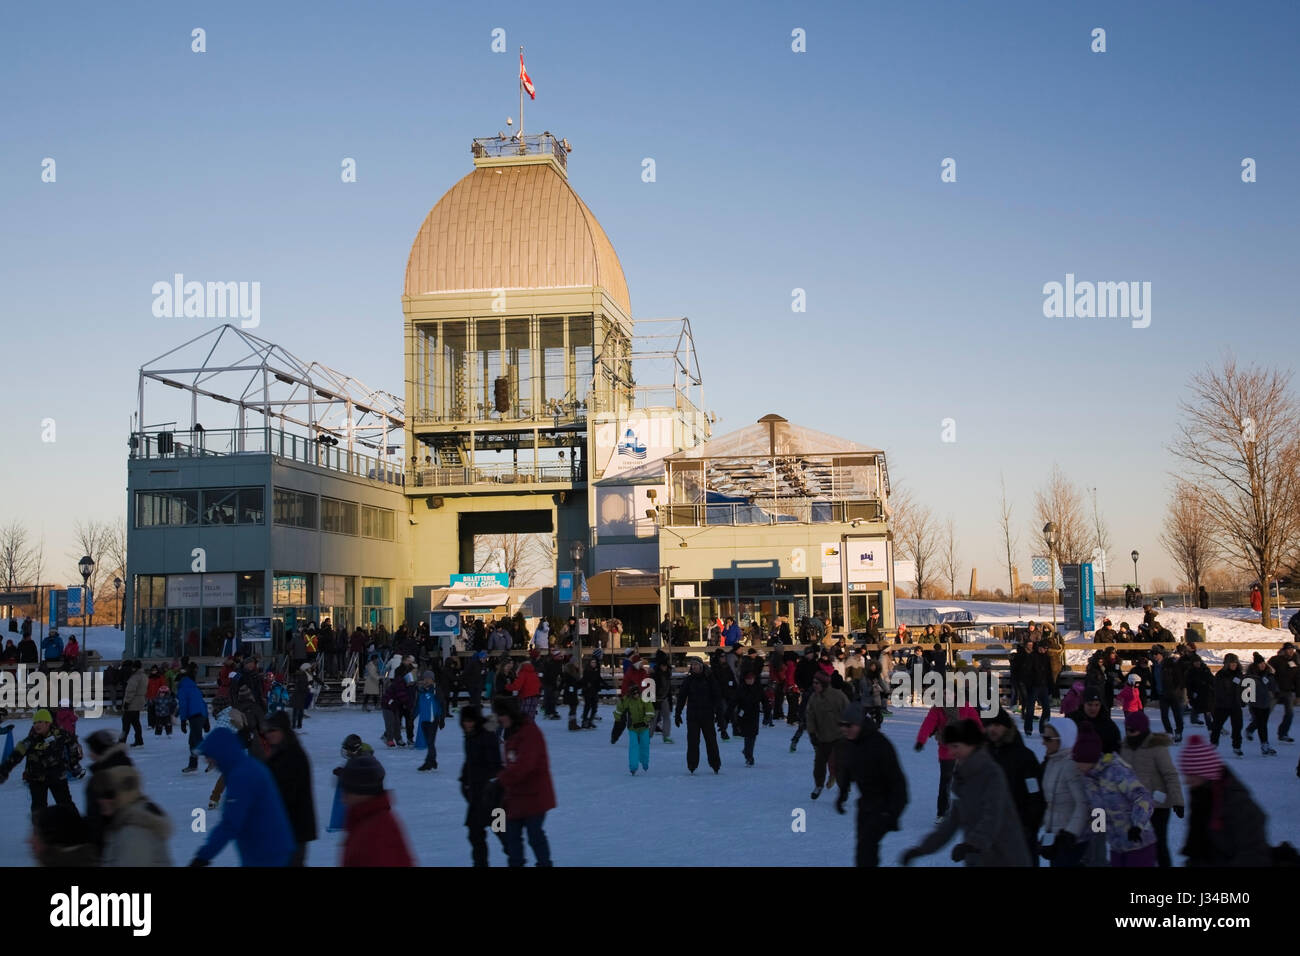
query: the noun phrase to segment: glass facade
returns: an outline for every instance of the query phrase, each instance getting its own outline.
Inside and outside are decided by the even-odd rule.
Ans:
[[[260,487],[243,487],[189,490],[153,490],[136,492],[135,519],[137,528],[176,527],[199,525],[259,525],[264,523],[264,489]]]
[[[274,524],[314,530],[318,528],[317,511],[317,496],[282,488],[274,488]]]
[[[140,657],[220,656],[226,642],[234,636],[240,618],[264,617],[263,571],[229,574],[137,575],[135,579],[134,621],[134,647],[128,652]]]

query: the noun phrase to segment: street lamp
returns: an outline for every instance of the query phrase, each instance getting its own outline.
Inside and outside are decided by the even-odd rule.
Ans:
[[[1131,556],[1134,566],[1134,588],[1137,589],[1138,585],[1138,565],[1139,553],[1136,549],[1131,552]]]
[[[90,599],[88,582],[96,564],[90,556],[86,555],[78,562],[78,567],[83,580],[82,598],[83,634],[81,645],[84,652],[86,645],[87,617],[90,604]]]
[[[581,602],[581,563],[584,551],[582,540],[575,540],[571,543],[569,551],[573,564],[573,585],[571,607],[571,616],[574,620],[575,633],[571,637],[573,638],[577,661],[581,666],[582,656],[578,612]]]
[[[1055,534],[1056,530],[1055,525],[1049,521],[1044,525],[1042,532],[1049,551],[1049,585],[1052,596],[1052,618],[1053,632],[1056,628],[1056,611],[1055,566],[1054,547],[1056,540]]]
[[[113,582],[115,589],[115,595],[119,610],[119,630],[124,630],[124,622],[122,616],[122,605],[120,595],[121,588],[123,583],[121,577],[115,577]]]

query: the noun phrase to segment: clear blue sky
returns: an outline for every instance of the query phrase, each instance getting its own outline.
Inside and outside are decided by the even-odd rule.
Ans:
[[[400,394],[403,277],[409,246],[429,207],[470,168],[469,139],[496,132],[517,109],[514,53],[522,42],[538,92],[526,124],[572,141],[571,179],[617,246],[637,316],[690,315],[696,331],[709,401],[727,432],[769,413],[887,449],[893,475],[943,516],[955,516],[964,558],[989,586],[1000,582],[995,512],[1001,471],[1027,533],[1033,491],[1056,461],[1083,487],[1097,487],[1122,570],[1132,547],[1144,552],[1143,578],[1171,571],[1155,540],[1174,463],[1166,451],[1189,372],[1231,347],[1240,359],[1291,366],[1300,346],[1294,290],[1300,200],[1295,182],[1298,7],[1293,3],[1034,3],[738,4],[131,3],[8,4],[0,15],[0,78],[5,134],[0,145],[0,282],[6,367],[0,521],[20,517],[46,536],[51,578],[75,580],[70,528],[76,516],[114,518],[125,506],[125,454],[138,365],[215,323],[152,317],[150,286],[171,276],[262,282],[262,336]],[[1042,286],[1069,273],[1088,280],[1152,282],[1152,325],[1135,330],[1123,319],[1044,319]],[[342,157],[357,159],[358,183],[340,183]],[[1240,161],[1257,159],[1259,182],[1242,184]],[[939,182],[944,157],[957,159],[957,183]],[[493,28],[505,28],[509,53],[490,52]],[[192,28],[207,30],[207,53],[190,52]],[[57,160],[57,183],[40,182],[42,158]],[[41,419],[57,419],[57,442],[41,443]],[[1107,53],[1090,52],[1092,28],[1106,29]],[[957,420],[957,443],[940,442],[943,418]],[[657,183],[641,182],[642,158],[656,159]],[[806,289],[807,313],[791,313],[793,288]],[[791,52],[793,28],[807,30],[807,53]],[[1028,533],[1017,560],[1028,573]]]

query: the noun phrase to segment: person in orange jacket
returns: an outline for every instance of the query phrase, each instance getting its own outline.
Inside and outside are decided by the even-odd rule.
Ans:
[[[541,690],[541,682],[531,660],[526,660],[519,669],[517,677],[506,686],[506,690],[515,694],[519,699],[521,712],[530,720],[534,718],[538,707],[539,697]]]

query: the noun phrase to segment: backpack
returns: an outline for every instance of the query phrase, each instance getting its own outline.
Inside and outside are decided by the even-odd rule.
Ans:
[[[268,696],[267,711],[268,716],[283,711],[287,709],[290,701],[288,692],[282,683],[276,682],[273,686]]]

